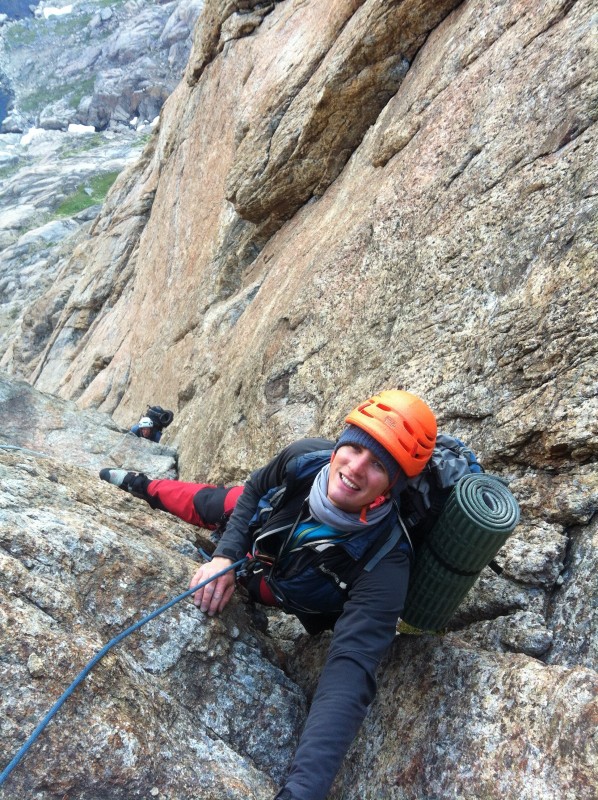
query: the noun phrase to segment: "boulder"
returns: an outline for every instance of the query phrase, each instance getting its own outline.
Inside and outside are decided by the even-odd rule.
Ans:
[[[548,797],[571,800],[590,800],[595,792],[596,758],[593,723],[596,713],[597,672],[582,668],[546,667],[533,658],[481,650],[461,641],[457,635],[440,638],[397,639],[390,665],[385,669],[377,699],[331,796],[336,800],[373,800],[377,798],[436,798],[449,797],[518,798],[525,800]],[[388,732],[400,732],[400,744]]]

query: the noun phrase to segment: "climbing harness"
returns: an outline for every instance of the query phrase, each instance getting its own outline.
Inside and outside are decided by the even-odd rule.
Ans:
[[[231,571],[240,569],[250,558],[244,557],[206,580],[174,598],[119,634],[109,642],[94,656],[68,688],[55,703],[0,775],[0,787],[4,783],[10,774],[22,759],[57,712],[76,688],[87,676],[93,668],[115,645],[147,623],[173,606],[180,601],[191,595],[211,582]]]

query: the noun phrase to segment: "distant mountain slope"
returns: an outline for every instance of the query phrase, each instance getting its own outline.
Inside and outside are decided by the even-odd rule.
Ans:
[[[65,130],[69,123],[92,125],[98,130],[129,122],[134,119],[150,121],[158,114],[163,102],[177,84],[187,61],[193,27],[203,0],[176,0],[162,4],[144,0],[76,0],[72,3],[42,1],[35,10],[35,15],[2,26],[0,63],[13,96],[13,107],[1,126],[4,132],[24,131],[30,125]]]
[[[10,110],[0,132],[0,350],[19,341],[32,353],[39,353],[68,294],[63,285],[45,310],[24,324],[21,314],[26,303],[33,307],[38,296],[54,289],[57,276],[96,216],[109,188],[125,167],[138,158],[149,137],[165,98],[179,81],[191,46],[191,34],[202,0],[180,0],[159,4],[149,0],[80,0],[70,3],[44,1],[17,21],[0,21],[0,93]],[[77,271],[67,270],[74,280]],[[18,10],[11,4],[12,15]]]

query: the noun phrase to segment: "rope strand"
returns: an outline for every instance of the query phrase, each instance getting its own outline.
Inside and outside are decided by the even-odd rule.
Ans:
[[[22,759],[54,716],[81,682],[86,678],[96,664],[117,644],[142,626],[167,610],[177,603],[230,571],[238,569],[249,559],[245,557],[219,572],[212,577],[179,595],[123,631],[109,642],[96,654],[79,674],[67,689],[58,699],[0,775],[0,787],[4,783],[10,774]]]

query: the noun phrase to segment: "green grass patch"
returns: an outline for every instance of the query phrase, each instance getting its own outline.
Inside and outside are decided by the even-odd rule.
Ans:
[[[56,102],[63,98],[68,101],[69,105],[74,109],[78,108],[80,102],[83,97],[93,94],[95,77],[90,77],[78,81],[50,86],[41,87],[30,93],[23,96],[19,104],[20,108],[26,112],[37,112],[49,104]]]
[[[75,14],[71,13],[63,16],[50,16],[46,21],[48,25],[52,28],[54,33],[62,38],[69,37],[80,32],[86,28],[93,16],[91,13]]]
[[[50,103],[55,102],[65,95],[61,86],[51,87],[46,86],[38,89],[28,94],[23,96],[19,104],[20,108],[26,112],[32,112],[37,111],[44,107]]]
[[[72,93],[70,100],[74,107],[77,108],[83,97],[89,96],[93,94],[95,82],[95,76],[84,79],[73,85],[70,90]]]
[[[66,147],[60,151],[60,159],[67,159],[78,155],[82,153],[90,151],[102,146],[106,141],[100,132],[93,134],[89,133],[82,137],[81,142],[77,147]]]
[[[93,205],[103,202],[110,188],[118,176],[119,172],[111,172],[107,173],[103,173],[92,178],[89,182],[80,185],[75,193],[61,202],[56,211],[56,215],[60,217],[70,217]]]
[[[41,35],[45,37],[50,33],[63,39],[78,35],[85,31],[88,38],[90,31],[86,30],[93,15],[89,13],[72,13],[63,16],[57,15],[46,18],[39,18],[15,21],[8,25],[4,37],[5,46],[7,50],[13,50],[23,47],[32,47]]]
[[[4,36],[4,42],[7,50],[12,50],[32,45],[37,39],[38,34],[35,26],[31,23],[27,24],[15,22],[7,26]]]

